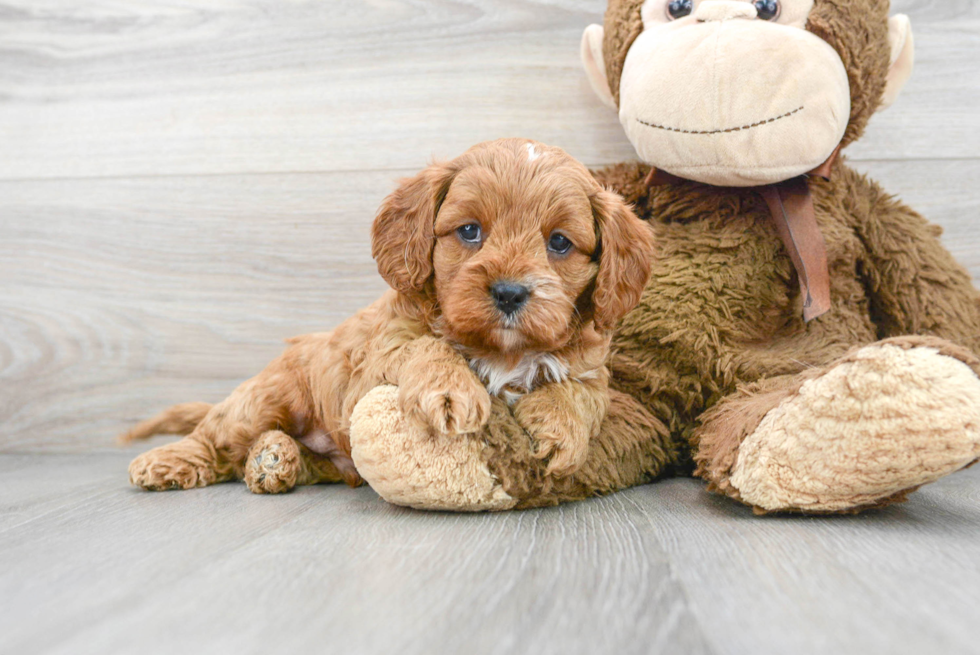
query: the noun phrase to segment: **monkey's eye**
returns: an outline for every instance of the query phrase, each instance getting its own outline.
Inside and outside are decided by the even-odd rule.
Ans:
[[[667,14],[670,19],[675,20],[690,15],[693,10],[693,0],[671,0],[667,6]]]
[[[556,232],[550,236],[548,244],[548,250],[556,254],[564,255],[570,250],[573,244],[567,237],[560,233]]]
[[[479,244],[482,239],[482,230],[480,225],[476,223],[472,223],[459,227],[456,231],[459,239],[468,244]]]
[[[775,20],[778,16],[780,12],[780,3],[776,0],[758,0],[753,4],[757,10],[757,15],[759,19],[768,21]]]

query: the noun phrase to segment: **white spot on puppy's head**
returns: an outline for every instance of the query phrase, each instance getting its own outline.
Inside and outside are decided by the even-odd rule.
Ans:
[[[526,146],[528,153],[528,161],[533,162],[540,158],[544,156],[544,154],[537,151],[533,143],[528,143]]]

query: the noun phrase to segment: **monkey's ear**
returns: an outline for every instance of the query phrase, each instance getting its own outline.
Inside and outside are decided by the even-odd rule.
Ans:
[[[372,255],[376,261],[379,272],[392,288],[404,294],[413,295],[420,293],[433,273],[432,256],[435,242],[434,223],[440,207],[458,170],[452,164],[434,164],[412,178],[404,180],[398,188],[385,199],[373,224],[372,231]]]
[[[599,266],[592,298],[595,328],[600,331],[612,330],[621,318],[636,306],[649,279],[654,249],[653,234],[649,226],[638,218],[621,197],[616,194],[602,190],[591,200],[599,234]]]
[[[581,46],[581,56],[583,65],[590,83],[595,93],[604,104],[613,109],[617,109],[616,103],[609,86],[603,52],[604,29],[601,25],[593,24],[587,27],[583,35]]]
[[[889,43],[891,51],[890,68],[886,80],[886,86],[879,110],[885,109],[893,103],[912,74],[914,62],[914,41],[910,21],[906,15],[899,14],[889,18]]]

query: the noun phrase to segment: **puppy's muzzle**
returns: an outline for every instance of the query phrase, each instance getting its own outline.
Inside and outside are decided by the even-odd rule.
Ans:
[[[497,308],[502,312],[509,317],[516,313],[525,306],[530,294],[530,290],[525,286],[511,282],[504,281],[494,283],[489,292],[493,298]]]

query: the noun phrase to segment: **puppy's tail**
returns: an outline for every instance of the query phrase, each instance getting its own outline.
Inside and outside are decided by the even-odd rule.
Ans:
[[[117,443],[122,446],[138,440],[143,440],[159,434],[184,435],[190,434],[205,417],[212,407],[210,403],[198,402],[192,402],[173,406],[155,417],[142,422],[117,438]]]

